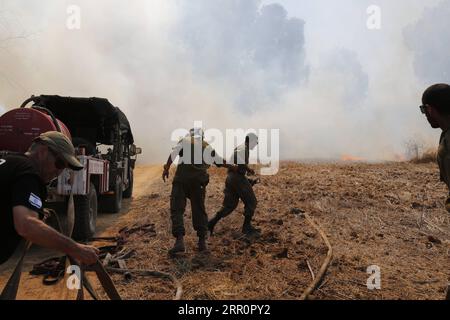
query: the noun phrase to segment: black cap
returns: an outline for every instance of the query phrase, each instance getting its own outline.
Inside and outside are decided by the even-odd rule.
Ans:
[[[444,113],[450,113],[450,85],[446,84],[435,84],[427,89],[424,93],[422,99],[422,103],[425,105],[430,105],[436,108],[440,111]]]

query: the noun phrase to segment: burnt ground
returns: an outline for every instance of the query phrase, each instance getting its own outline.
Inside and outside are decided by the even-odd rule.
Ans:
[[[157,270],[174,274],[181,282],[184,288],[183,299],[298,299],[312,280],[308,264],[316,275],[325,258],[328,249],[319,235],[307,222],[302,212],[306,212],[321,226],[333,246],[334,257],[321,285],[310,298],[315,299],[443,299],[449,273],[450,216],[443,207],[447,192],[446,188],[440,181],[436,164],[387,163],[383,164],[349,163],[329,164],[313,164],[283,163],[277,176],[263,177],[261,183],[255,189],[259,202],[255,217],[256,225],[263,229],[260,239],[247,239],[240,234],[243,209],[242,203],[235,213],[217,226],[215,235],[209,239],[210,255],[199,254],[195,250],[197,239],[191,225],[189,204],[186,213],[187,238],[187,253],[173,258],[166,253],[173,243],[170,228],[169,200],[171,184],[161,182],[161,167],[139,167],[135,172],[135,195],[122,214],[103,219],[102,235],[115,235],[122,228],[154,223],[156,233],[134,234],[128,240],[125,247],[137,251],[127,262],[128,268]],[[175,291],[171,282],[159,278],[135,276],[127,281],[121,275],[113,274],[113,278],[124,299],[172,299]],[[56,287],[42,287],[40,278],[24,274],[19,293],[19,299],[74,299],[74,292],[68,293],[62,282]],[[206,203],[210,217],[220,208],[226,171],[212,168]],[[368,278],[367,267],[375,264],[381,268],[381,290],[368,290],[366,284]],[[2,283],[9,271],[2,270],[0,277]]]
[[[255,218],[256,223],[263,231],[260,239],[244,239],[240,233],[243,209],[242,203],[236,212],[217,226],[215,235],[209,239],[210,255],[198,254],[195,250],[197,238],[191,226],[190,209],[186,210],[187,242],[188,252],[176,258],[168,257],[167,251],[173,243],[170,231],[169,205],[170,183],[164,184],[158,175],[145,182],[146,191],[134,199],[130,212],[108,231],[112,234],[121,227],[151,223],[155,225],[156,235],[133,235],[127,246],[138,253],[128,261],[129,268],[158,270],[171,273],[180,279],[184,288],[183,299],[298,299],[312,280],[308,265],[317,273],[327,253],[327,248],[318,234],[307,222],[301,212],[305,211],[319,224],[327,235],[334,249],[334,257],[322,283],[310,298],[315,299],[443,299],[449,273],[450,217],[443,205],[447,193],[446,188],[440,181],[436,164],[387,163],[383,164],[350,163],[346,164],[311,164],[283,163],[278,175],[265,177],[255,189],[259,202]],[[173,299],[174,287],[166,280],[138,277],[126,282],[121,275],[113,275],[121,293],[127,299]],[[225,170],[212,169],[206,204],[211,217],[221,206]],[[368,290],[366,283],[368,276],[367,267],[375,264],[381,268],[381,290]],[[149,168],[139,168],[138,175]]]

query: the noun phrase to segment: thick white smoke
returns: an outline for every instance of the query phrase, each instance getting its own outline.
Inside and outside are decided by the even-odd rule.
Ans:
[[[414,67],[417,74],[425,83],[436,82],[450,83],[450,37],[448,36],[450,11],[450,1],[442,1],[439,5],[426,9],[420,20],[406,28],[404,32],[407,46],[414,52]]]
[[[180,20],[177,26],[177,38],[184,47],[196,73],[207,81],[213,81],[218,86],[223,86],[232,91],[231,101],[238,110],[250,114],[277,101],[281,94],[295,87],[307,78],[308,70],[304,63],[305,58],[304,21],[298,18],[288,18],[286,9],[278,4],[269,4],[261,7],[261,1],[257,0],[216,2],[207,0],[199,0],[182,2]]]
[[[427,84],[446,80],[442,72],[449,64],[450,59],[442,45],[449,39],[440,42],[429,36],[433,31],[443,34],[448,24],[446,12],[450,1],[420,0],[379,1],[382,15],[382,30],[368,30],[366,9],[372,3],[366,0],[276,1],[238,0],[220,1],[192,0],[137,0],[126,2],[117,0],[41,1],[10,0],[0,2],[0,104],[9,109],[16,107],[31,94],[49,94],[104,97],[123,109],[130,119],[138,145],[144,148],[146,162],[161,162],[168,156],[172,144],[170,138],[172,130],[192,127],[195,120],[202,120],[206,128],[281,128],[281,157],[291,159],[314,158],[338,158],[345,153],[373,160],[394,158],[404,152],[404,142],[412,138],[434,145],[437,134],[430,129],[418,110],[421,94]],[[81,30],[67,30],[67,7],[74,4],[81,8]],[[437,66],[421,71],[428,60]],[[433,20],[425,29],[422,20]]]

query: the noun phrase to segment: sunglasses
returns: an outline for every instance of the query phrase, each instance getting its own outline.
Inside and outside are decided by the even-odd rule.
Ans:
[[[422,114],[426,114],[427,112],[427,107],[430,105],[422,105],[419,107]]]
[[[63,170],[67,168],[67,164],[54,150],[50,149],[49,149],[54,157],[55,158],[55,162],[54,164],[56,169],[61,170]]]

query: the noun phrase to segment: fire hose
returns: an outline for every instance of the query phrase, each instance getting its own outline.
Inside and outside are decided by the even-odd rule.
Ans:
[[[176,289],[174,300],[180,300],[183,292],[183,287],[176,277],[168,273],[154,270],[128,269],[125,261],[135,254],[135,250],[127,250],[124,246],[128,237],[132,234],[138,232],[142,235],[150,233],[156,235],[153,224],[144,225],[130,228],[126,227],[119,231],[119,236],[109,237],[97,237],[89,239],[89,242],[99,241],[104,242],[115,242],[115,245],[108,245],[97,248],[100,250],[99,258],[102,262],[103,268],[110,273],[122,274],[127,282],[135,276],[154,277],[168,280],[172,282]],[[43,281],[44,285],[54,285],[64,276],[65,268],[61,263],[61,258],[52,258],[35,265],[30,273],[34,275],[44,275]],[[86,289],[94,300],[98,300],[98,298],[93,290],[89,288],[89,284],[83,276],[82,280]],[[82,271],[93,271],[88,268]]]
[[[23,252],[12,274],[2,292],[0,296],[0,300],[14,300],[16,299],[19,286],[25,257],[32,245],[31,241],[26,241]],[[121,300],[121,298],[111,279],[101,263],[98,260],[94,265],[90,266],[90,269],[86,269],[95,272],[105,292],[111,300]],[[98,298],[94,291],[92,286],[84,274],[85,268],[83,266],[79,266],[81,272],[80,287],[77,298],[79,300],[83,299],[83,287],[85,287],[94,299]],[[68,217],[68,222],[67,227],[64,233],[66,236],[70,237],[72,233],[74,225],[74,210],[73,193],[71,192],[69,199],[67,215]],[[50,216],[55,216],[57,223],[57,227],[61,233],[62,229],[60,221],[56,213],[52,210],[46,209],[43,214],[43,222],[46,222]],[[61,265],[66,265],[68,259],[72,265],[79,265],[71,257],[65,256],[61,258]]]

